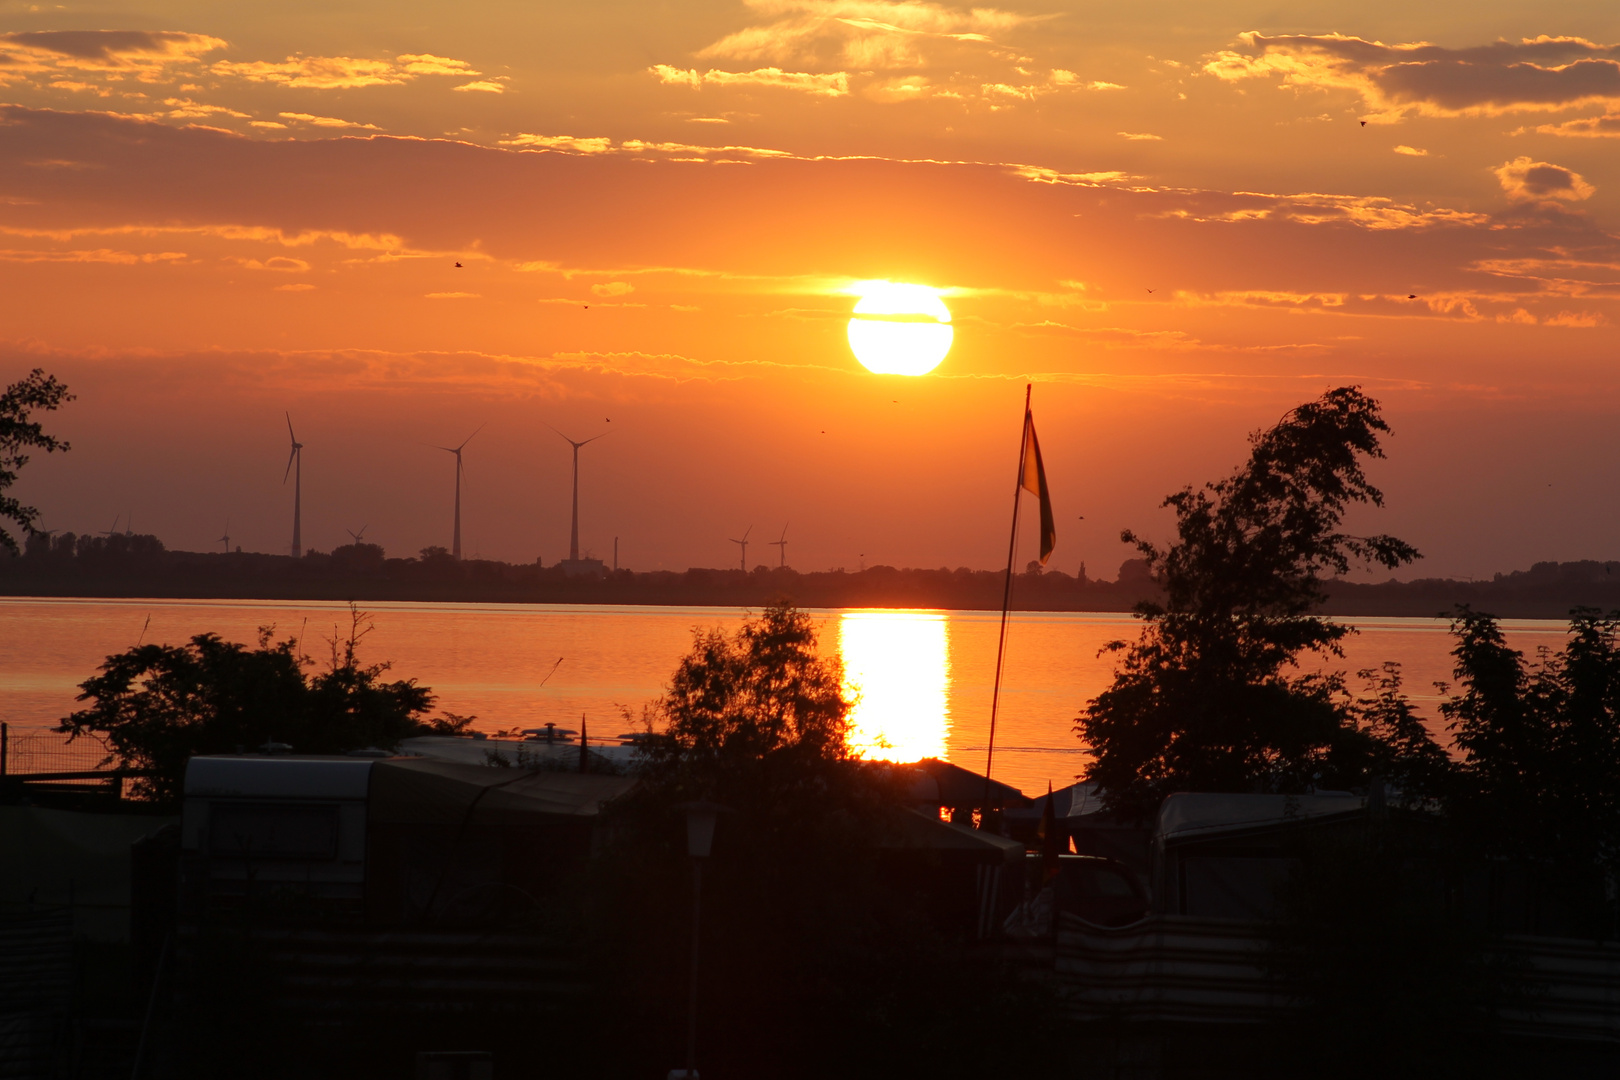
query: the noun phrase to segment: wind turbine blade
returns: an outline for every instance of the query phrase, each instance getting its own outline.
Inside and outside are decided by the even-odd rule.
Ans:
[[[285,483],[291,472],[294,460],[298,453],[296,446],[290,453],[283,481]]]
[[[746,541],[751,531],[752,526],[750,525],[746,531],[742,540]]]
[[[287,423],[289,430],[290,441],[296,443],[297,441],[290,420],[290,413],[283,413],[286,417]]]
[[[478,428],[470,435],[455,449],[459,452],[463,448],[482,430],[483,424],[480,424]]]

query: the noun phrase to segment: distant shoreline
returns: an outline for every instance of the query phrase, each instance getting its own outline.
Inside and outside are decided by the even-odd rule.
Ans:
[[[251,553],[169,552],[153,537],[82,538],[67,552],[34,544],[22,558],[0,558],[0,596],[37,598],[587,604],[756,608],[784,600],[806,608],[916,608],[989,612],[1000,609],[1004,576],[1000,571],[901,569],[878,565],[859,571],[798,572],[789,567],[638,572],[623,570],[571,575],[558,566],[452,559],[431,550],[421,558],[389,559],[373,545],[355,545],[299,558]],[[1323,614],[1348,617],[1444,617],[1461,604],[1505,618],[1564,619],[1576,607],[1620,610],[1620,562],[1545,563],[1486,581],[1425,580],[1369,584],[1329,581]],[[1129,560],[1112,582],[1054,572],[1016,574],[1012,604],[1016,611],[1129,613],[1139,601],[1156,598],[1157,590],[1139,560]]]

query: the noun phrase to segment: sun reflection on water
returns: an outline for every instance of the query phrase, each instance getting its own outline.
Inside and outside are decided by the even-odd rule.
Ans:
[[[908,762],[928,757],[945,757],[949,720],[949,629],[945,615],[916,612],[845,612],[839,617],[839,648],[845,671],[845,691],[856,699],[849,744],[862,757]]]

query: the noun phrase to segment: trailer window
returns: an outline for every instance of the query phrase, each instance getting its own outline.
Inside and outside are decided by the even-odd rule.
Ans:
[[[208,846],[211,854],[249,858],[322,860],[336,858],[338,843],[338,807],[331,805],[298,805],[255,803],[216,803],[211,808]]]

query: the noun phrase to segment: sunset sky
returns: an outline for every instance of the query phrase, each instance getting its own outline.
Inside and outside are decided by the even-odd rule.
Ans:
[[[1491,574],[1545,559],[1620,558],[1620,5],[1608,2],[1011,4],[993,7],[879,0],[560,3],[343,2],[34,4],[0,0],[0,379],[44,366],[80,395],[52,424],[73,452],[34,460],[16,491],[54,528],[95,532],[125,515],[173,548],[214,549],[225,527],[246,550],[285,552],[292,527],[285,410],[304,445],[304,545],[326,551],[360,528],[396,556],[450,541],[451,446],[484,425],[466,451],[465,550],[521,562],[567,555],[569,448],[546,424],[579,439],[610,433],[583,451],[582,546],[639,570],[735,564],[734,536],[774,539],[786,522],[793,566],[996,566],[1003,557],[1024,383],[1029,380],[1059,521],[1055,568],[1114,576],[1122,526],[1164,536],[1163,495],[1233,467],[1250,431],[1330,386],[1357,382],[1383,401],[1395,433],[1375,474],[1389,507],[1357,524],[1402,535],[1428,556],[1405,576]],[[954,317],[955,347],[931,376],[870,375],[845,344],[855,282],[874,278],[937,288]]]

